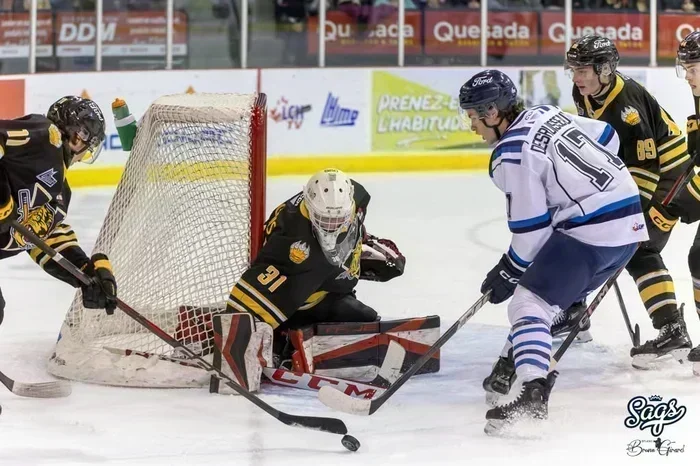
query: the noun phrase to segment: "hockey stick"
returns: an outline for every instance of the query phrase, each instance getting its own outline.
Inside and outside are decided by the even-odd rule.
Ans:
[[[24,397],[41,398],[56,398],[65,397],[71,394],[71,384],[65,381],[54,381],[35,383],[25,383],[16,381],[0,371],[0,382],[11,392],[16,395]]]
[[[635,324],[634,331],[632,328],[631,323],[621,291],[616,280],[613,285],[624,320],[633,345],[635,347],[639,346],[640,342],[640,328],[638,324]]]
[[[376,398],[371,400],[353,398],[329,386],[320,387],[319,399],[328,407],[351,414],[360,415],[370,415],[377,411],[403,384],[427,363],[430,359],[464,324],[480,309],[488,302],[491,293],[489,290],[479,298],[425,353],[382,394]]]
[[[625,264],[606,281],[586,310],[586,311],[580,314],[575,326],[550,360],[550,374],[554,369],[563,356],[566,351],[581,330],[585,319],[590,317],[627,265]],[[691,162],[685,172],[677,179],[669,192],[663,200],[661,204],[665,207],[674,200],[683,185],[684,187],[690,178],[695,174],[694,167],[694,163]]]
[[[118,298],[116,298],[118,307],[126,314],[169,345],[197,362],[200,368],[216,374],[220,379],[240,395],[270,415],[287,425],[312,429],[335,434],[345,435],[348,431],[346,426],[341,419],[292,415],[278,410],[268,404],[236,383],[233,379],[209,363],[189,348],[179,342],[155,324],[139,313]],[[54,260],[60,266],[85,285],[92,283],[91,279],[83,272],[59,253],[49,246],[40,238],[29,229],[15,220],[9,223],[26,238]]]

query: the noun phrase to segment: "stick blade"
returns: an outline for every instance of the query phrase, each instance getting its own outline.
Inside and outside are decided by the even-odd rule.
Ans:
[[[57,398],[66,397],[70,395],[72,391],[71,383],[64,381],[55,381],[39,383],[24,383],[15,381],[11,389],[12,393],[22,397],[43,398]]]
[[[371,400],[362,398],[354,398],[343,393],[330,386],[327,385],[320,388],[318,396],[319,400],[325,405],[333,409],[350,414],[364,416],[370,415],[371,404]]]
[[[342,435],[346,435],[348,431],[347,427],[342,420],[334,418],[330,418],[307,416],[298,416],[280,412],[278,419],[285,424],[291,426],[319,430],[325,432]]]
[[[405,348],[392,339],[389,343],[386,355],[379,371],[378,376],[381,377],[390,384],[394,383],[401,375],[401,371],[405,358],[406,352]]]

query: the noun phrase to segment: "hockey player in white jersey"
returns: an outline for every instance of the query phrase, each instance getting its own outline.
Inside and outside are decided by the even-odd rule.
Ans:
[[[490,302],[500,303],[512,297],[507,309],[511,330],[493,373],[483,382],[486,391],[507,393],[514,376],[522,383],[521,392],[513,402],[490,409],[486,415],[488,433],[523,416],[539,419],[547,418],[548,398],[557,372],[549,373],[552,340],[550,329],[553,317],[600,286],[632,257],[638,243],[648,239],[637,186],[617,154],[620,139],[609,124],[566,113],[556,106],[542,105],[525,111],[510,77],[497,70],[486,70],[473,76],[460,89],[460,108],[464,121],[490,145],[494,146],[490,161],[489,173],[495,185],[505,194],[507,219],[512,238],[509,249],[482,282],[481,293],[491,290]]]

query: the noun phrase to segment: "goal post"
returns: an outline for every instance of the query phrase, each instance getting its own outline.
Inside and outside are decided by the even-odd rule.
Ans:
[[[153,102],[139,122],[134,144],[98,235],[93,252],[103,252],[111,259],[120,298],[190,348],[203,354],[210,351],[211,315],[224,310],[230,290],[260,248],[265,211],[266,137],[266,94],[216,94],[197,93],[164,96]],[[202,370],[169,362],[167,358],[174,356],[171,348],[118,310],[110,317],[104,310],[86,309],[82,306],[81,290],[77,290],[62,326],[55,350],[48,362],[48,372],[63,378],[102,384],[147,387],[190,387],[207,385],[210,377]],[[153,355],[147,358],[137,354]]]

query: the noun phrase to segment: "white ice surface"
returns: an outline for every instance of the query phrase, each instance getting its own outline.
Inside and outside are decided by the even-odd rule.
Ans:
[[[573,345],[558,367],[561,373],[550,402],[550,419],[542,425],[517,430],[497,439],[483,434],[485,407],[481,383],[498,355],[508,331],[505,305],[487,305],[443,347],[441,372],[412,379],[385,405],[371,417],[358,417],[330,411],[311,392],[266,386],[263,400],[290,413],[341,417],[363,445],[357,453],[346,452],[337,436],[285,426],[240,397],[209,394],[206,389],[156,390],[118,388],[74,383],[72,396],[61,400],[20,399],[0,387],[0,465],[35,465],[48,464],[243,465],[312,464],[321,465],[550,465],[588,464],[599,461],[633,464],[698,464],[700,446],[695,440],[700,430],[700,377],[693,377],[690,366],[668,361],[649,371],[634,370],[629,364],[629,341],[615,297],[611,292],[592,318],[593,343]],[[440,314],[444,331],[479,295],[480,282],[508,247],[509,237],[504,216],[504,199],[485,174],[434,174],[357,176],[372,195],[366,223],[371,234],[393,238],[407,257],[406,275],[388,283],[360,283],[357,296],[376,308],[385,319]],[[0,370],[22,381],[50,381],[45,366],[74,290],[42,272],[25,254],[0,262],[0,285],[7,303],[4,322],[0,328]],[[652,440],[651,433],[624,427],[627,403],[634,395],[675,397],[688,411],[678,423],[667,427],[661,437],[685,446],[685,452],[664,457],[650,453],[628,458],[625,446],[634,439]],[[687,303],[686,317],[691,335],[700,343],[700,322],[696,316],[686,256],[695,228],[679,224],[663,256],[674,277],[679,300]],[[91,250],[113,189],[75,191],[68,217],[86,251]],[[641,325],[643,340],[656,336],[630,277],[625,272],[620,283],[633,321]],[[268,211],[302,187],[306,177],[271,178],[268,188]]]

